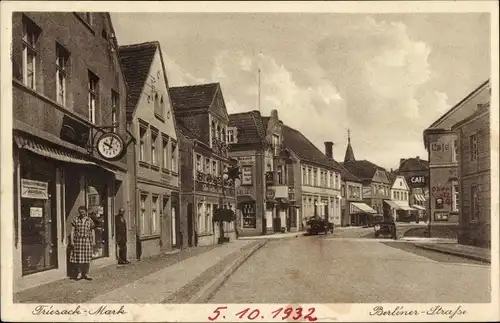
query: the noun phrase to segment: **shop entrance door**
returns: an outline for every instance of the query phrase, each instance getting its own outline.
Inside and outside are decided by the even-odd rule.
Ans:
[[[37,155],[28,154],[21,157],[20,173],[21,177],[20,197],[21,207],[21,233],[22,255],[22,272],[23,276],[46,270],[53,269],[58,267],[57,244],[57,212],[55,199],[56,193],[55,182],[55,167]]]
[[[93,252],[93,259],[105,257],[109,256],[108,217],[108,202],[107,185],[96,180],[89,179],[86,184],[86,198],[88,213],[94,222],[95,228],[95,248]]]

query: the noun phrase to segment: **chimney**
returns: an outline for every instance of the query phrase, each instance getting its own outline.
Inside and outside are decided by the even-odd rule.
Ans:
[[[405,160],[406,159],[402,158],[400,160],[400,164],[399,165],[401,166]]]
[[[270,115],[273,119],[274,118],[278,119],[278,111],[276,109],[272,109],[274,110],[271,110]]]
[[[333,143],[334,142],[328,141],[324,143],[325,145],[325,155],[328,157],[333,159]]]
[[[419,161],[420,160],[420,156],[416,156],[416,160]]]

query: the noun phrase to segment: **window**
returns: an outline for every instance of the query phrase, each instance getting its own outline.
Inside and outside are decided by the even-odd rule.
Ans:
[[[223,142],[227,142],[227,133],[226,128],[228,127],[223,127],[222,130],[222,135],[221,139]]]
[[[217,167],[217,161],[213,160],[212,163],[212,173],[213,175],[217,175],[218,174]]]
[[[196,155],[196,170],[199,172],[203,172],[202,158],[201,155],[197,154]]]
[[[228,128],[227,133],[227,142],[230,143],[234,143],[235,135],[235,130],[231,128]]]
[[[24,85],[32,89],[36,89],[36,67],[37,47],[37,43],[41,30],[33,21],[24,16],[23,19],[23,81]]]
[[[330,186],[331,188],[335,188],[334,177],[335,179],[333,172],[330,176]]]
[[[146,235],[148,234],[147,225],[147,204],[148,194],[144,193],[142,193],[140,197],[140,221],[141,235]]]
[[[476,185],[472,185],[470,189],[470,194],[471,194],[470,198],[471,202],[470,213],[470,221],[477,221],[479,217],[479,199],[477,187]]]
[[[118,128],[117,129],[118,125],[117,113],[119,106],[119,96],[117,92],[113,91],[112,90],[111,97],[111,106],[112,112],[111,110],[112,116],[112,124],[114,128],[113,127],[113,132],[116,132]]]
[[[157,132],[153,130],[151,132],[151,162],[153,165],[157,165],[158,162],[157,157],[157,144],[158,132]]]
[[[280,139],[278,135],[274,134],[272,136],[272,144],[273,150],[275,155],[279,155],[279,149]]]
[[[140,153],[139,160],[143,162],[147,162],[146,155],[146,142],[147,136],[146,138],[147,132],[147,128],[144,126],[140,125],[140,135],[139,133],[140,141]]]
[[[282,165],[278,165],[277,170],[277,180],[278,184],[284,184],[283,177],[283,167]]]
[[[205,172],[206,174],[210,174],[210,160],[209,158],[205,158],[205,165],[204,163],[205,168]]]
[[[452,160],[453,162],[457,162],[458,160],[458,140],[455,139],[453,142],[453,151]]]
[[[222,130],[220,125],[217,125],[217,133],[216,135],[217,139],[222,140]]]
[[[160,229],[159,222],[159,210],[160,212],[159,205],[159,198],[157,195],[153,195],[152,198],[151,220],[151,234],[155,235],[159,233]]]
[[[212,145],[214,141],[216,138],[216,125],[215,121],[212,121],[211,124],[211,136],[210,147],[214,147]]]
[[[312,185],[315,186],[316,186],[318,182],[317,181],[317,170],[315,167],[313,170],[313,178]]]
[[[204,223],[205,225],[203,218],[204,214],[203,209],[203,205],[202,203],[198,203],[197,210],[197,215],[198,219],[197,224],[198,232],[200,233],[204,232]]]
[[[309,167],[308,170],[308,185],[310,186],[314,185],[313,182],[313,172],[311,167]]]
[[[69,52],[65,48],[60,45],[56,43],[56,101],[63,106],[67,105],[66,104],[66,83],[67,71],[66,69],[69,57]]]
[[[307,183],[307,177],[306,168],[304,167],[302,167],[302,185],[306,185]]]
[[[343,184],[341,186],[341,196],[344,197],[346,196],[346,186],[347,185]]]
[[[470,160],[472,161],[476,161],[477,159],[478,152],[477,147],[477,134],[474,134],[470,136]]]
[[[89,82],[88,85],[88,117],[90,122],[95,123],[96,123],[96,109],[97,105],[98,89],[98,84],[99,78],[93,73],[89,70],[88,73]]]
[[[452,188],[452,211],[459,211],[460,199],[459,190],[459,186],[457,182],[454,182]]]
[[[162,167],[164,170],[168,169],[168,159],[169,161],[168,154],[168,148],[169,150],[168,143],[168,138],[166,137],[162,137]]]
[[[255,202],[247,202],[241,204],[242,222],[242,227],[245,228],[256,228],[256,213]]]
[[[171,142],[171,170],[176,173],[178,172],[177,157],[177,146],[176,142],[172,141]]]
[[[211,232],[211,225],[212,205],[210,204],[206,204],[205,217],[205,224],[204,229],[205,233],[207,233]]]

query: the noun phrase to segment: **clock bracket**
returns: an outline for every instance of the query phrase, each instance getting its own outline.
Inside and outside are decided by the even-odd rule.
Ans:
[[[94,151],[97,150],[97,144],[99,141],[100,137],[108,133],[113,131],[111,130],[117,129],[119,125],[118,124],[114,124],[110,126],[103,126],[91,125],[92,129],[93,128],[91,137],[87,146],[87,150],[90,155],[94,155]],[[136,144],[136,140],[132,133],[127,128],[126,133],[128,138],[123,138],[120,134],[116,133],[123,141],[124,147],[122,154],[118,157],[121,158],[125,154],[128,148],[132,143]]]

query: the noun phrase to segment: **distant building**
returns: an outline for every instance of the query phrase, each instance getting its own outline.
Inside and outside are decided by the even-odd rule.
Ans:
[[[490,139],[490,100],[478,104],[478,108],[471,116],[456,124],[451,128],[458,134],[458,157],[459,163],[460,207],[459,230],[458,239],[459,243],[464,244],[491,248],[491,165],[490,158],[491,154]]]
[[[148,257],[176,248],[180,248],[183,242],[181,238],[179,195],[179,143],[168,91],[168,83],[159,41],[120,46],[118,51],[130,92],[127,102],[127,123],[131,132],[137,140],[135,144],[135,156],[131,156],[129,164],[130,190],[134,196],[133,200],[139,201],[133,213],[136,217],[135,221],[138,225],[135,233],[138,238],[137,244],[138,248],[137,253],[139,258]]]
[[[476,112],[481,104],[489,102],[490,96],[490,84],[487,80],[427,128],[423,133],[425,146],[429,154],[429,191],[430,195],[429,214],[432,222],[437,223],[444,222],[458,224],[459,216],[459,197],[460,191],[458,167],[459,167],[458,148],[458,136],[451,128],[458,122],[467,118]]]
[[[400,159],[399,167],[395,172],[396,175],[403,175],[410,190],[410,196],[409,203],[411,207],[418,211],[411,212],[415,214],[415,220],[424,221],[428,219],[427,212],[429,201],[429,168],[428,161],[421,159],[418,155],[414,158],[404,158]]]
[[[344,160],[343,164],[341,165],[362,182],[363,187],[362,194],[363,202],[371,208],[363,211],[362,206],[356,208],[361,210],[358,217],[359,221],[356,225],[367,225],[372,219],[375,214],[381,215],[385,214],[388,215],[391,213],[390,209],[398,206],[392,202],[390,195],[391,183],[388,177],[385,169],[366,160],[355,160],[353,150],[350,141],[350,134]],[[376,212],[374,214],[372,210]]]
[[[174,110],[175,118],[179,131],[181,154],[181,189],[182,193],[181,208],[181,225],[187,233],[186,239],[188,246],[198,246],[216,244],[220,235],[219,227],[213,222],[213,216],[216,209],[220,207],[229,208],[235,210],[236,204],[234,183],[225,179],[223,175],[231,163],[228,152],[228,142],[232,139],[228,136],[229,126],[229,119],[221,88],[218,82],[199,85],[169,88]],[[225,237],[234,238],[234,222],[224,224]]]
[[[391,209],[391,214],[394,219],[399,222],[409,222],[415,220],[412,216],[412,211],[417,211],[417,208],[410,207],[409,203],[410,197],[410,189],[404,177],[388,173],[388,176],[391,182],[391,198],[393,203],[398,206]]]

